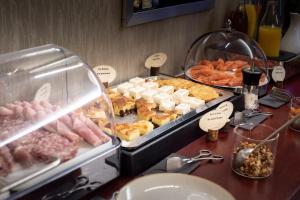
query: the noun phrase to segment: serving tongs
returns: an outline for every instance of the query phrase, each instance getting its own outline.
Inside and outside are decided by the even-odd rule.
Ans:
[[[2,193],[10,190],[16,187],[41,175],[56,167],[61,163],[61,159],[59,158],[55,158],[55,160],[48,164],[40,170],[39,170],[36,172],[16,181],[12,183],[8,183],[5,179],[6,178],[0,177],[0,193]]]
[[[289,102],[293,96],[289,91],[275,87],[273,87],[270,93],[270,96],[281,101],[285,102]]]

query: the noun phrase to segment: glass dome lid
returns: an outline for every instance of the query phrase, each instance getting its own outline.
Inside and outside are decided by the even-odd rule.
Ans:
[[[266,67],[266,57],[263,51],[255,41],[249,38],[246,34],[232,30],[224,29],[204,34],[193,42],[186,56],[184,65],[185,69],[185,76],[197,82],[214,86],[230,88],[241,88],[242,84],[242,68],[254,66],[259,68],[263,71],[263,75],[260,81],[260,85],[266,85],[269,81],[268,76],[268,71]]]
[[[92,69],[75,54],[61,47],[54,45],[46,45],[38,47],[0,55],[0,176],[1,180],[0,194],[13,190],[22,191],[35,185],[42,185],[63,175],[70,172],[89,160],[94,159],[117,147],[120,143],[117,138],[112,136],[114,128],[114,121],[112,105],[104,87]]]

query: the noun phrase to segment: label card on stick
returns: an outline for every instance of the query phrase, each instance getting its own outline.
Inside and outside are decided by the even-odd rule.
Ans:
[[[112,67],[108,65],[100,65],[93,68],[93,69],[97,76],[103,84],[104,83],[108,83],[108,84],[113,82],[115,80],[117,75],[116,70]],[[90,76],[90,78],[93,83],[93,80]]]
[[[284,81],[286,73],[284,67],[282,66],[276,66],[273,68],[272,75],[272,79],[276,82],[280,81]]]
[[[156,68],[158,68],[164,65],[167,60],[167,55],[165,53],[159,52],[161,53],[156,53],[148,57],[145,62],[145,67],[149,69],[153,67]]]
[[[226,101],[222,103],[215,109],[221,111],[225,114],[227,118],[229,118],[233,112],[234,107],[232,103],[230,101]]]
[[[43,101],[49,101],[49,100],[51,93],[51,85],[50,83],[46,83],[42,85],[37,91],[34,97],[34,101],[38,101],[36,102]]]
[[[199,121],[199,126],[203,131],[208,132],[208,130],[218,130],[224,127],[227,122],[228,119],[226,115],[221,111],[217,110],[212,110],[214,111],[211,111],[202,116],[200,120]]]

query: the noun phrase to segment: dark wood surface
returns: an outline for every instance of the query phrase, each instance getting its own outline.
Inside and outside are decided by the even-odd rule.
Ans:
[[[220,136],[218,143],[208,143],[205,141],[205,137],[201,137],[178,151],[177,153],[187,156],[193,156],[201,149],[211,149],[214,153],[224,155],[225,159],[223,163],[217,164],[208,163],[202,165],[191,174],[214,182],[220,185],[230,192],[238,200],[252,200],[257,199],[262,200],[267,199],[277,200],[292,199],[300,199],[300,196],[296,196],[300,186],[300,134],[289,129],[280,135],[278,146],[274,172],[273,175],[267,178],[259,180],[255,180],[242,177],[235,174],[231,169],[230,163],[233,146],[234,135],[231,128],[229,132]],[[110,198],[114,191],[118,190],[128,182],[137,177],[128,177],[122,176],[107,184],[91,194],[91,196],[101,196],[107,199]],[[266,120],[264,123],[268,124],[276,128],[280,127],[283,123],[287,121],[288,111],[288,104],[278,109],[273,109],[261,106],[262,110],[266,111],[270,111],[274,113],[273,117]],[[285,82],[285,87],[296,96],[300,96],[300,76],[297,76]]]

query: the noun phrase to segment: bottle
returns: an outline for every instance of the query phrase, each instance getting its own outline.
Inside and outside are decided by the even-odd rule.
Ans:
[[[232,28],[236,30],[247,34],[248,26],[248,22],[247,15],[245,7],[245,2],[244,0],[240,0],[240,2],[235,11],[230,15],[230,19]]]
[[[246,0],[245,7],[247,15],[248,24],[248,28],[247,33],[250,38],[254,39],[256,35],[257,25],[257,18],[256,7],[252,2],[251,0]]]
[[[282,39],[281,44],[281,50],[282,50],[297,54],[300,54],[300,14],[298,13],[290,13],[290,25],[287,31]]]
[[[253,68],[245,68],[242,70],[243,78],[243,91],[244,97],[245,109],[250,110],[254,110],[258,109],[259,105],[258,103],[259,81],[262,74],[262,72],[259,68],[255,67],[251,67]]]
[[[258,40],[259,44],[262,48],[267,56],[270,57],[278,57],[279,55],[280,44],[282,31],[281,26],[281,24],[279,20],[279,16],[278,11],[280,10],[276,7],[278,6],[276,1],[268,1],[266,10],[260,24],[259,29],[259,33]]]
[[[152,8],[152,0],[142,0],[142,9],[148,9]]]
[[[139,12],[137,11],[141,10],[142,4],[142,0],[134,0],[133,2],[133,6],[134,12]]]

